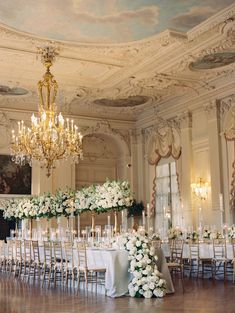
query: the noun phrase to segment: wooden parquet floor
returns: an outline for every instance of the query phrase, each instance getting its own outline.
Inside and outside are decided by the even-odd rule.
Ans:
[[[175,285],[176,291],[174,295],[168,295],[162,299],[138,299],[127,297],[117,298],[113,299],[104,295],[93,292],[86,293],[82,290],[76,294],[70,290],[62,291],[60,287],[52,288],[41,287],[37,284],[33,285],[18,279],[10,278],[0,273],[0,313],[96,313],[184,313],[235,313],[235,285],[230,282],[225,283],[221,281],[214,282],[210,280],[185,279],[185,291],[183,294],[181,286],[176,280]]]

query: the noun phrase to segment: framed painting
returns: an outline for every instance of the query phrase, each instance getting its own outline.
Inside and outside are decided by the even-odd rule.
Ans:
[[[12,156],[8,155],[0,155],[0,195],[29,195],[31,194],[31,190],[32,170],[31,168],[28,164],[21,166],[12,161]]]

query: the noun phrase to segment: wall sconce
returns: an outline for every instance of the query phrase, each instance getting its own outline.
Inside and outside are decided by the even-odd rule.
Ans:
[[[208,195],[209,186],[210,186],[209,182],[204,181],[202,178],[199,178],[198,182],[190,184],[194,195],[201,200],[206,200],[206,199]]]

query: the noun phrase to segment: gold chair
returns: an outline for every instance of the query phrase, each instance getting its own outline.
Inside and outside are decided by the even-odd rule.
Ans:
[[[64,264],[65,278],[66,285],[68,285],[68,281],[70,277],[71,278],[74,286],[75,274],[76,272],[77,274],[77,268],[74,263],[73,246],[72,242],[71,241],[69,242],[64,242],[63,246],[64,250],[65,260]]]
[[[86,286],[86,290],[88,287],[88,283],[95,283],[97,288],[98,280],[98,275],[100,279],[99,281],[101,284],[105,284],[105,278],[106,268],[103,267],[91,266],[89,264],[87,256],[87,249],[85,245],[83,244],[77,243],[78,266],[78,286],[81,279],[83,276]]]
[[[5,268],[6,261],[5,248],[5,244],[4,240],[0,240],[0,269],[2,272]]]
[[[197,242],[189,242],[189,260],[188,258],[189,266],[189,277],[191,277],[192,273],[196,273],[198,279],[199,273],[200,264],[199,247],[199,243]]]
[[[22,271],[23,266],[22,249],[22,241],[20,240],[15,240],[14,243],[14,251],[15,249],[14,258],[14,275],[17,276],[17,274],[20,278]]]
[[[12,273],[14,270],[15,261],[14,258],[14,244],[13,240],[7,240],[6,253],[5,266],[5,270],[10,273]]]
[[[48,278],[48,286],[49,288],[52,276],[52,275],[54,263],[52,256],[52,245],[50,241],[43,241],[43,245],[44,255],[42,267],[43,274],[42,281],[42,286],[43,286],[46,279],[47,276]]]
[[[60,241],[56,242],[53,242],[52,244],[53,252],[53,256],[54,262],[53,267],[54,281],[55,287],[57,281],[62,281],[62,285],[64,281],[64,268],[63,266],[64,262],[62,250],[62,245]]]
[[[226,243],[225,239],[214,239],[213,242],[213,256],[212,260],[213,264],[213,279],[215,279],[217,272],[218,274],[221,267],[222,265],[223,269],[224,281],[226,280],[227,276],[227,266],[228,262],[227,255],[227,250]]]
[[[33,263],[32,257],[31,240],[24,240],[23,249],[24,253],[23,254],[23,260],[24,276],[27,276],[28,280],[29,280],[31,272],[32,263]]]
[[[38,276],[39,281],[41,277],[41,271],[43,264],[41,263],[39,249],[39,245],[37,240],[32,240],[32,249],[33,257],[33,261],[32,265],[34,269],[34,280],[37,273]]]
[[[183,276],[184,272],[183,273],[184,268],[182,254],[183,256],[183,249],[184,241],[179,239],[175,239],[173,243],[171,248],[171,252],[170,261],[168,262],[167,263],[169,269],[172,275],[173,274],[180,274],[181,281],[182,283],[182,288],[184,292]]]

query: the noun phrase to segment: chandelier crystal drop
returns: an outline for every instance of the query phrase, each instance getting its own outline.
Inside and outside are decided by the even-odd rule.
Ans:
[[[82,158],[82,136],[79,131],[73,120],[64,119],[61,113],[57,114],[57,108],[55,103],[58,87],[57,83],[50,71],[52,65],[56,55],[56,50],[52,47],[48,47],[38,50],[41,55],[42,62],[46,68],[46,72],[43,77],[43,80],[38,81],[39,101],[39,107],[38,116],[32,115],[31,120],[31,127],[27,127],[23,121],[18,121],[18,131],[12,130],[12,139],[11,148],[14,162],[21,165],[28,163],[32,166],[32,161],[38,161],[42,167],[47,169],[47,176],[50,176],[56,162],[63,159],[67,160],[69,159],[76,163]]]

